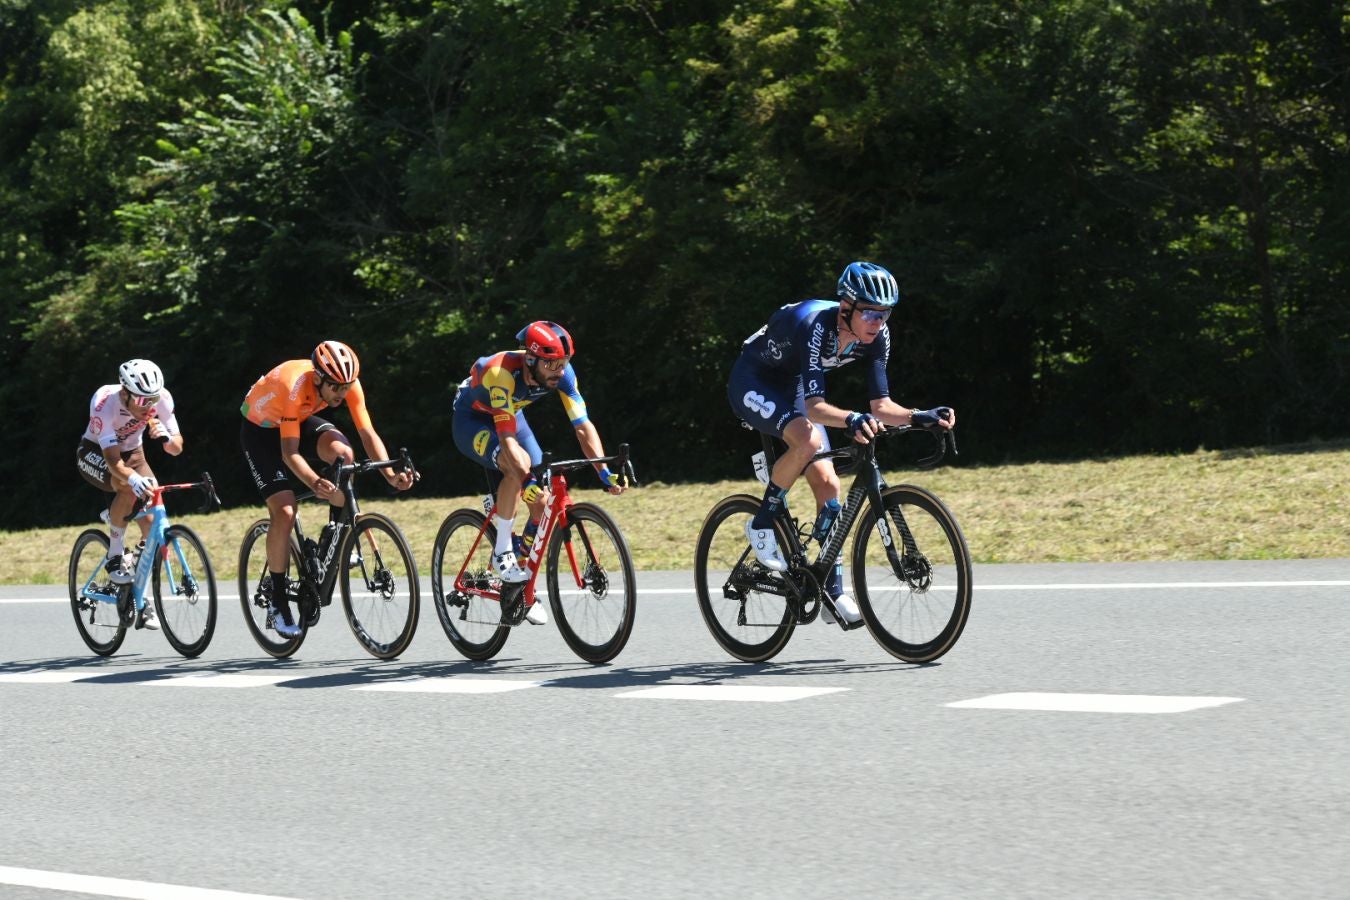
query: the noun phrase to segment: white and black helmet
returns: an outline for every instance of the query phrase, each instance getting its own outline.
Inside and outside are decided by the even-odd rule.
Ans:
[[[139,397],[157,396],[162,392],[164,385],[163,375],[159,367],[151,361],[143,359],[130,359],[119,366],[119,379],[122,386],[132,394]]]

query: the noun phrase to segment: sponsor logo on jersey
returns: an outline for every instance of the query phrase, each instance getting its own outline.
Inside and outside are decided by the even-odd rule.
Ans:
[[[766,355],[776,361],[783,359],[783,347],[773,340],[769,339],[766,344]]]
[[[489,405],[495,409],[509,410],[510,406],[510,396],[506,388],[502,387],[491,387],[489,390]]]
[[[294,381],[289,394],[289,398],[293,401],[297,401],[305,385],[311,383],[306,372]]]
[[[96,436],[100,434],[103,428],[103,421],[101,417],[95,416],[90,421],[90,425],[89,427],[90,433]]]
[[[777,408],[775,402],[769,400],[763,395],[749,390],[743,397],[743,402],[748,408],[757,413],[766,419],[771,418]]]
[[[808,341],[809,359],[809,364],[811,368],[819,368],[821,360],[821,350],[824,337],[824,327],[822,323],[818,321],[813,325],[811,337]]]
[[[477,432],[474,437],[472,443],[475,453],[481,457],[485,455],[488,444],[491,438],[491,433],[488,429],[484,429]]]
[[[259,416],[262,416],[264,407],[272,401],[276,396],[274,391],[265,394],[260,397],[254,402],[253,407],[254,413]]]

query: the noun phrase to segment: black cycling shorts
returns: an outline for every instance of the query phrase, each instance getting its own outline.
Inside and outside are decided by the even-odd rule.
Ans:
[[[306,489],[283,462],[281,454],[281,439],[279,429],[261,427],[244,418],[241,426],[240,441],[252,481],[264,499],[283,491],[299,492]],[[317,445],[319,435],[327,431],[336,430],[337,426],[317,416],[310,416],[300,423],[300,454],[317,469],[326,465],[318,458]]]

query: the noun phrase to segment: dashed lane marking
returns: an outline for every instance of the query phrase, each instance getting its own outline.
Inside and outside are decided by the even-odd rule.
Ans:
[[[69,683],[97,677],[105,673],[93,673],[86,671],[33,671],[35,672],[11,673],[0,673],[0,683]]]
[[[250,675],[227,673],[204,673],[180,675],[163,679],[149,680],[143,683],[155,686],[188,687],[235,688],[265,687],[297,679],[304,676],[288,675],[284,676],[272,675]]]
[[[953,708],[1142,714],[1178,713],[1242,702],[1244,698],[1228,697],[1091,694],[1087,693],[1028,693],[999,694],[945,704]]]
[[[352,690],[387,692],[476,694],[503,693],[537,687],[546,682],[447,676],[437,677],[415,678],[383,682],[356,687]]]
[[[666,685],[625,692],[613,696],[620,698],[752,702],[783,702],[850,690],[845,688],[788,687],[753,685],[700,684],[696,685]]]
[[[13,867],[0,866],[0,884],[79,893],[106,897],[129,898],[136,900],[289,900],[282,897],[179,885]]]

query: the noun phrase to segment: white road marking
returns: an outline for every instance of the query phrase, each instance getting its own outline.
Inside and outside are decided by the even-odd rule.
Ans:
[[[756,685],[699,684],[695,685],[665,685],[620,693],[613,696],[620,698],[732,701],[743,702],[784,702],[849,690],[845,688],[788,687]]]
[[[99,677],[108,673],[105,671],[36,671],[19,673],[0,673],[0,683],[70,683],[86,679]]]
[[[303,677],[299,675],[249,675],[233,673],[219,673],[201,672],[181,675],[163,679],[155,679],[140,683],[157,686],[192,687],[243,688],[269,686]]]
[[[1350,587],[1350,580],[1216,581],[1176,582],[1053,583],[1025,584],[982,584],[977,580],[974,586],[976,592],[1006,591],[1021,592],[1027,591],[1100,590],[1167,590],[1208,589],[1296,588],[1303,587]],[[21,597],[17,598],[0,598],[0,605],[37,604],[69,604],[68,597]],[[637,596],[693,596],[696,590],[692,588],[644,588],[638,587]],[[216,596],[221,603],[238,601],[238,595],[221,593]],[[954,585],[940,586],[933,590],[956,590]]]
[[[945,704],[950,707],[959,708],[1143,714],[1177,713],[1241,702],[1245,698],[1227,697],[1135,695],[1067,693],[1028,693],[999,694]]]
[[[537,687],[544,682],[517,680],[477,678],[472,677],[448,676],[405,679],[385,682],[356,687],[352,690],[392,692],[477,694],[502,693]]]
[[[135,900],[289,900],[283,897],[132,880],[0,866],[0,884],[73,892],[109,897],[128,898]]]

